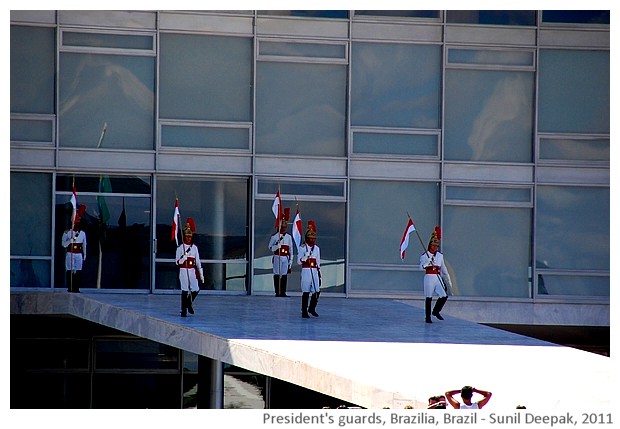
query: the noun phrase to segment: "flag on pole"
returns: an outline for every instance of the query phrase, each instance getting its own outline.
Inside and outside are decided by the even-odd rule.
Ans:
[[[71,216],[72,228],[75,224],[76,217],[77,211],[77,194],[75,184],[74,182],[73,187],[73,192],[70,200],[72,207],[72,212]]]
[[[405,252],[409,244],[409,236],[411,232],[415,231],[415,227],[411,218],[409,218],[408,222],[401,240],[400,246],[400,250],[401,260],[404,261],[405,257]]]
[[[282,203],[279,189],[274,199],[274,201],[272,205],[272,211],[276,219],[275,222],[275,229],[279,228],[280,222],[282,218]]]
[[[299,210],[297,207],[296,214],[296,215],[294,219],[292,231],[293,239],[296,245],[296,246],[298,253],[301,245],[302,233],[303,226]]]
[[[178,203],[178,198],[175,198],[175,206],[174,210],[172,227],[171,234],[171,240],[175,240],[177,246],[179,245],[177,232],[179,227],[180,227],[179,218],[180,220],[180,215]]]

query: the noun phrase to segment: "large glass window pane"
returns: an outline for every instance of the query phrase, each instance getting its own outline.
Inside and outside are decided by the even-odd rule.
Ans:
[[[454,296],[517,297],[526,298],[530,296],[530,265],[531,208],[513,208],[446,206],[444,210],[444,223],[442,243],[441,247],[451,276]]]
[[[160,52],[160,117],[167,119],[183,119],[237,121],[251,121],[252,40],[248,38],[216,36],[167,34],[162,34]]]
[[[51,114],[55,112],[54,106],[55,98],[55,32],[53,28],[11,26],[10,41],[10,112],[28,113]]]
[[[362,43],[357,41],[352,47],[351,121],[353,126],[369,126],[435,128],[439,127],[440,108],[441,62],[441,47],[432,45]]]
[[[386,269],[382,270],[378,269],[358,268],[356,267],[351,269],[351,276],[349,281],[351,292],[386,293],[402,292],[423,294],[423,283],[424,271],[414,269],[410,267],[406,270],[399,271],[392,269]],[[415,247],[415,242],[410,242],[412,247],[407,253],[409,262],[416,262],[422,252],[417,251],[421,247]],[[416,236],[411,238],[417,241]]]
[[[60,58],[59,93],[59,147],[115,148],[152,150],[154,146],[154,82],[155,62],[154,57],[118,55],[105,55],[62,53]],[[103,142],[99,141],[105,125],[106,131]]]
[[[257,66],[256,115],[256,152],[262,154],[308,155],[325,156],[345,156],[345,129],[346,93],[347,70],[345,65],[279,63],[259,62]]]
[[[10,245],[11,255],[18,256],[51,256],[51,251],[50,231],[51,227],[52,178],[51,174],[39,173],[30,173],[12,172],[10,176],[10,205],[11,209],[10,224]]]
[[[536,267],[541,268],[577,270],[610,270],[610,188],[551,186],[539,186],[536,193],[537,209],[536,240],[537,258]]]
[[[194,242],[198,248],[205,278],[202,288],[208,290],[247,290],[248,226],[248,179],[203,179],[159,178],[157,185],[157,240],[156,289],[180,289],[178,282],[178,269],[175,264],[176,241],[171,236],[171,227],[175,204],[175,197],[178,197],[182,227],[189,216],[193,218],[196,228]]]
[[[321,291],[344,293],[345,238],[343,232],[345,228],[345,202],[331,202],[309,201],[299,198],[296,202],[298,204],[303,225],[303,234],[305,234],[309,220],[314,220],[317,227],[317,237],[316,244],[321,248]],[[268,247],[270,238],[276,231],[274,227],[274,216],[271,209],[274,198],[267,200],[256,200],[255,205],[255,234],[254,238],[255,252],[253,283],[253,292],[265,292],[274,293],[272,254]],[[292,267],[292,272],[288,277],[287,292],[301,292],[300,285],[300,277],[301,267],[294,259]],[[296,210],[295,202],[283,200],[283,207],[291,208],[291,217],[287,233],[291,233]],[[294,258],[297,258],[298,250],[294,248]]]
[[[350,237],[349,256],[351,263],[371,263],[402,264],[398,244],[385,237],[401,237],[408,221],[408,213],[412,218],[418,231],[426,245],[428,239],[439,218],[439,185],[435,183],[426,183],[353,180],[351,184],[350,207]],[[411,237],[405,263],[417,265],[419,256],[424,250],[414,233]]]
[[[10,125],[10,136],[11,142],[17,142],[15,141],[34,143],[46,143],[50,144],[54,141],[53,130],[53,124],[51,120],[11,119]]]
[[[161,124],[161,143],[162,147],[182,147],[197,148],[228,149],[249,150],[250,142],[250,132],[248,128],[244,128],[209,126],[195,126],[166,125]]]
[[[539,62],[539,132],[600,133],[610,133],[610,51],[597,51],[541,50]]]
[[[449,160],[469,161],[532,162],[533,101],[534,95],[534,74],[529,72],[466,70],[446,70],[445,111],[445,158]]]
[[[81,284],[81,288],[110,289],[150,289],[151,239],[151,214],[150,181],[149,177],[97,176],[75,176],[78,205],[86,205],[86,211],[81,221],[82,230],[86,233],[87,243],[86,260],[83,265]],[[55,266],[55,288],[66,288],[65,267],[66,250],[62,246],[61,238],[64,231],[71,227],[71,206],[70,202],[73,176],[58,176],[56,185]]]
[[[524,10],[468,10],[464,11],[452,10],[447,10],[447,23],[454,23],[480,24],[491,25],[504,25],[533,26],[536,24],[536,12]]]

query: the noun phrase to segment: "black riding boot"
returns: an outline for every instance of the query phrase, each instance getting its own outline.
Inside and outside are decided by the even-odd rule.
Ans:
[[[425,313],[426,317],[425,322],[428,323],[432,323],[431,316],[431,310],[432,302],[432,298],[426,298],[425,301]]]
[[[273,276],[274,284],[275,296],[278,297],[280,296],[280,275],[275,275]]]
[[[318,301],[320,293],[321,292],[316,292],[311,295],[310,301],[310,305],[308,311],[308,313],[315,317],[319,317],[318,313],[315,311]]]
[[[447,297],[442,297],[437,300],[437,302],[434,307],[432,313],[436,318],[440,320],[444,320],[442,316],[440,315],[440,311],[441,311],[448,298]]]
[[[303,292],[302,295],[302,318],[309,318],[308,311],[308,304],[310,292]]]
[[[73,277],[73,288],[72,292],[77,293],[81,292],[80,291],[81,282],[82,276],[82,271],[80,270],[76,270]]]
[[[181,317],[187,317],[187,310],[188,292],[186,291],[182,291],[181,296]]]
[[[190,314],[194,314],[193,302],[198,294],[198,291],[192,291],[188,293],[187,302],[187,309]]]
[[[283,275],[281,276],[280,285],[280,297],[288,297],[287,293],[286,295],[287,287],[287,275]]]

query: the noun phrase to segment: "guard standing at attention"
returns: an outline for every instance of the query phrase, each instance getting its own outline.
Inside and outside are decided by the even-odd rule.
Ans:
[[[276,297],[287,297],[287,280],[288,276],[291,272],[293,257],[293,240],[291,235],[286,232],[289,218],[290,218],[290,208],[285,208],[280,224],[280,228],[278,232],[271,236],[268,247],[273,253],[272,261],[273,265],[273,278],[275,294]]]
[[[181,316],[186,318],[187,312],[194,314],[193,302],[200,291],[199,283],[203,283],[204,279],[198,248],[193,242],[193,235],[196,230],[194,221],[191,217],[186,220],[185,226],[183,229],[183,243],[177,247],[176,254],[176,263],[179,268],[179,277],[181,288]]]
[[[319,246],[315,244],[317,233],[316,223],[312,220],[309,220],[307,229],[305,235],[305,243],[299,248],[298,264],[302,266],[301,275],[302,305],[302,318],[309,318],[309,314],[315,317],[319,317],[316,308],[320,294],[321,278],[320,267],[321,263]]]
[[[79,293],[82,277],[83,262],[85,262],[87,253],[87,243],[86,234],[81,227],[81,219],[86,210],[86,206],[82,204],[77,210],[72,229],[64,231],[61,241],[62,245],[67,251],[65,260],[66,278],[68,292]]]

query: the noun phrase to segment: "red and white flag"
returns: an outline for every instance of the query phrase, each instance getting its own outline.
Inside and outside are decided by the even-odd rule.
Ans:
[[[301,245],[302,233],[303,226],[299,210],[297,207],[296,214],[296,215],[294,219],[292,231],[293,239],[296,245],[296,246],[298,253]]]
[[[401,260],[404,261],[405,257],[405,252],[409,244],[409,236],[411,232],[415,231],[415,227],[411,218],[409,218],[408,222],[401,240],[400,246],[400,250]]]
[[[73,184],[73,192],[70,201],[72,205],[72,212],[71,216],[72,226],[75,225],[76,216],[78,204],[77,206],[77,194],[75,184]]]
[[[280,222],[282,218],[282,203],[279,189],[274,199],[274,201],[272,205],[272,211],[276,219],[275,222],[275,229],[279,228]]]
[[[175,198],[175,206],[174,210],[172,226],[171,235],[171,240],[175,240],[177,246],[179,245],[178,238],[178,229],[180,225],[179,221],[180,217],[180,215],[178,203],[178,198]]]

